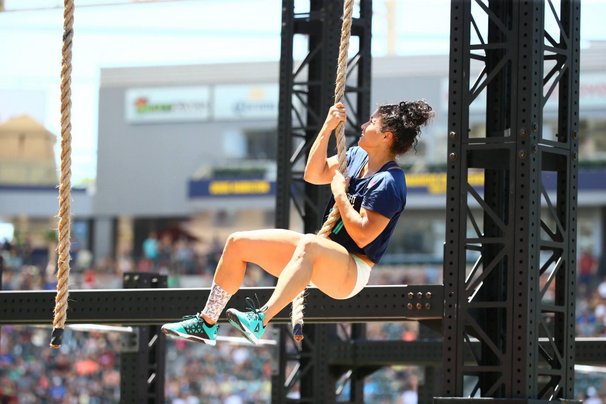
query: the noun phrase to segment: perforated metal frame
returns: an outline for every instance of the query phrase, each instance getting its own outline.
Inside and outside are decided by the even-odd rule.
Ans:
[[[210,289],[186,289],[143,288],[139,289],[112,289],[74,290],[69,293],[68,324],[94,323],[99,324],[156,325],[180,319],[186,313],[195,313],[206,300]],[[309,300],[306,312],[306,322],[312,324],[317,323],[396,321],[426,319],[440,319],[441,313],[442,285],[396,285],[394,286],[368,286],[354,298],[341,301],[331,299],[315,288],[309,288]],[[0,296],[0,324],[51,324],[53,312],[55,291],[1,291]],[[228,305],[232,307],[245,308],[245,297],[257,295],[261,301],[268,300],[274,288],[243,288],[233,296]],[[290,322],[289,309],[285,308],[272,321],[278,323]],[[407,304],[411,302],[424,302],[420,309],[408,309]],[[409,299],[410,294],[414,295],[414,299]],[[225,317],[221,317],[219,321],[225,321]],[[419,293],[425,297],[419,299]],[[430,302],[430,309],[425,305]],[[424,296],[431,295],[429,299]]]
[[[444,317],[444,395],[499,398],[526,397],[524,401],[571,399],[573,395],[576,214],[579,44],[578,37],[580,1],[562,1],[558,10],[551,0],[491,1],[452,1],[448,143],[447,225],[444,265],[445,308]],[[543,138],[543,109],[556,84],[562,89],[558,95],[558,133],[555,140]],[[486,134],[470,136],[469,110],[473,102],[479,100],[482,93],[486,93]],[[547,173],[555,174],[558,185],[556,200],[552,202],[542,183]],[[482,191],[475,189],[466,181],[471,170],[484,171],[485,181]],[[555,36],[546,31],[544,18],[553,18],[560,30]],[[467,255],[472,251],[480,255],[474,266],[464,270]],[[470,206],[472,202],[480,206],[484,216],[482,222],[474,218]],[[464,379],[476,379],[471,393],[464,393]],[[474,80],[471,67],[473,63],[481,65],[481,74]],[[555,299],[549,302],[547,291],[550,285],[555,289]],[[552,253],[546,262],[540,262],[540,251]],[[542,201],[548,208],[541,210]],[[478,339],[481,346],[471,342]]]
[[[309,150],[324,121],[328,109],[334,102],[334,92],[343,8],[343,0],[310,0],[306,2],[297,2],[297,11],[294,0],[283,0],[281,58],[277,188],[276,207],[276,228],[291,228],[291,204],[295,208],[305,233],[316,233],[320,228],[324,208],[330,192],[328,187],[320,187],[306,183],[303,179],[303,167]],[[336,331],[335,325],[309,325],[310,307],[315,297],[310,296],[307,300],[305,334],[302,350],[292,349],[299,354],[288,355],[286,346],[281,347],[280,369],[274,377],[273,389],[283,394],[272,396],[274,402],[284,402],[293,385],[286,385],[286,368],[289,362],[297,362],[300,402],[329,402],[335,396],[335,387],[323,351]],[[348,123],[344,129],[349,143],[358,131],[359,126],[370,116],[370,85],[372,0],[361,0],[354,8],[351,35],[352,46],[358,40],[358,53],[348,61],[348,80],[345,92],[345,103],[348,109]],[[295,62],[293,55],[293,44],[295,36],[308,41],[308,53],[301,62]],[[361,391],[363,380],[354,378],[352,382],[352,396]],[[287,344],[290,338],[280,338],[281,343]]]

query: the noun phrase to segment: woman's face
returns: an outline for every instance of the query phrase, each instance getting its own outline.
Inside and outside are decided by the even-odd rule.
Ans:
[[[368,122],[361,125],[362,132],[358,142],[358,145],[368,152],[373,149],[380,147],[385,147],[385,134],[382,130],[382,119],[376,110],[371,116]]]

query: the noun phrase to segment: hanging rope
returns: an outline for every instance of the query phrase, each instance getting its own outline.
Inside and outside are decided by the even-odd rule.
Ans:
[[[351,34],[351,30],[354,0],[345,0],[344,5],[337,69],[335,91],[335,103],[342,102],[344,97],[346,83],[349,42]],[[293,336],[295,340],[299,342],[303,340],[303,322],[306,290],[304,290],[292,301],[292,316]],[[335,130],[339,166],[339,170],[345,177],[347,172],[346,153],[345,124],[340,122]],[[321,237],[328,238],[331,231],[340,217],[337,207],[333,206],[329,215],[318,234]]]
[[[71,91],[70,87],[71,81],[71,70],[74,9],[74,0],[64,0],[64,28],[62,54],[61,87],[61,163],[59,190],[58,236],[58,257],[57,290],[54,313],[53,328],[50,345],[53,349],[61,346],[64,328],[67,318],[67,309],[68,305],[70,261],[71,203]]]

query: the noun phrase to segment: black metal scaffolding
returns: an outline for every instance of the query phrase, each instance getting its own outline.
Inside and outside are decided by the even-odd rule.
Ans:
[[[289,228],[300,225],[305,233],[314,233],[319,230],[325,205],[328,200],[328,189],[305,183],[303,179],[303,170],[309,150],[324,121],[329,108],[334,102],[335,80],[344,0],[312,0],[296,5],[302,9],[295,9],[295,0],[283,0],[280,90],[276,223],[278,228]],[[326,325],[305,325],[305,340],[300,351],[295,347],[285,326],[281,331],[279,364],[273,379],[273,402],[284,402],[290,391],[297,387],[300,393],[300,402],[330,402],[335,400],[335,379],[349,369],[330,370],[325,359],[331,342],[339,339],[336,324]],[[372,0],[362,0],[354,11],[351,35],[345,101],[348,111],[348,121],[346,125],[346,135],[350,140],[370,114],[370,80],[371,54],[370,50],[372,6]],[[363,378],[352,372],[352,398],[361,403],[361,389]],[[295,40],[307,43],[308,53],[298,61],[293,52]],[[363,338],[365,333],[363,326],[355,326],[347,338]],[[295,208],[301,223],[290,224],[291,206]],[[289,377],[286,373],[288,363],[295,363],[296,372]]]
[[[450,397],[484,397],[548,401],[573,398],[574,379],[575,271],[579,46],[580,1],[562,1],[558,10],[552,1],[478,1],[452,1],[450,59],[447,227],[444,263],[445,312],[443,321],[444,395]],[[550,98],[559,102],[557,134],[549,135],[543,126],[543,108]],[[486,105],[485,129],[469,128],[469,107]],[[468,175],[478,171],[484,174],[484,188],[475,188],[468,183]],[[558,182],[557,194],[549,196],[543,183],[553,178]],[[478,257],[474,265],[466,269],[466,260],[471,255]],[[473,216],[471,206],[480,206],[482,217]],[[557,32],[547,30],[546,20],[550,21]],[[474,386],[467,392],[464,383],[472,380]],[[440,399],[440,403],[454,400]]]
[[[434,403],[476,402],[480,397],[503,403],[538,403],[573,399],[575,357],[578,364],[605,364],[606,358],[605,341],[575,339],[575,279],[580,0],[521,0],[452,0],[448,137],[447,223],[444,251],[444,285],[366,287],[360,294],[346,301],[334,301],[313,288],[309,291],[302,351],[294,345],[288,327],[281,328],[278,359],[272,381],[272,402],[335,402],[338,388],[349,381],[349,402],[363,403],[363,378],[381,367],[397,364],[416,364],[427,367],[426,384],[418,394],[425,403],[435,390],[431,383],[442,382],[444,397],[434,399]],[[276,226],[284,229],[299,226],[306,232],[317,231],[329,191],[303,182],[303,166],[310,147],[332,102],[343,0],[310,0],[305,9],[295,10],[294,0],[283,0]],[[69,323],[123,324],[139,326],[138,330],[125,338],[122,353],[122,401],[160,402],[163,398],[164,340],[156,326],[197,310],[208,295],[209,289],[163,289],[165,280],[153,276],[125,280],[126,290],[83,290],[70,292]],[[354,16],[346,100],[350,116],[345,132],[351,136],[370,113],[370,72],[371,0],[361,0]],[[0,291],[0,324],[43,324],[51,321],[54,293],[49,291]],[[415,342],[366,340],[364,323],[338,327],[333,323],[417,320],[441,332],[443,340],[423,339]],[[545,103],[557,102],[557,131],[551,135],[543,124]],[[249,288],[237,293],[229,303],[242,306],[244,297],[256,292],[261,300],[268,298],[272,288]],[[484,123],[470,127],[470,108],[486,110]],[[300,58],[292,53],[297,40],[306,41],[308,53]],[[480,187],[470,186],[469,175],[483,174],[485,183]],[[287,308],[275,317],[276,324],[289,321]],[[558,191],[548,194],[544,183],[556,182]],[[301,221],[291,225],[291,205]],[[300,398],[286,398],[298,388]]]
[[[120,358],[120,382],[121,402],[126,403],[142,402],[152,404],[159,404],[165,401],[166,337],[161,333],[159,325],[145,325],[133,328],[133,332],[122,335]],[[167,288],[167,276],[153,273],[128,273],[123,275],[123,288],[130,289],[150,288]]]

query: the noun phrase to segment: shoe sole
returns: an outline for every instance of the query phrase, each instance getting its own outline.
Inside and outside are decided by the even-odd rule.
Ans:
[[[160,331],[166,335],[178,337],[184,339],[195,342],[202,343],[212,346],[216,346],[216,340],[211,340],[187,334],[184,334],[174,330],[167,328],[162,327]]]
[[[241,332],[244,337],[250,342],[255,345],[258,345],[258,338],[241,323],[237,315],[228,310],[227,309],[226,316],[230,324],[232,324],[237,330]]]

